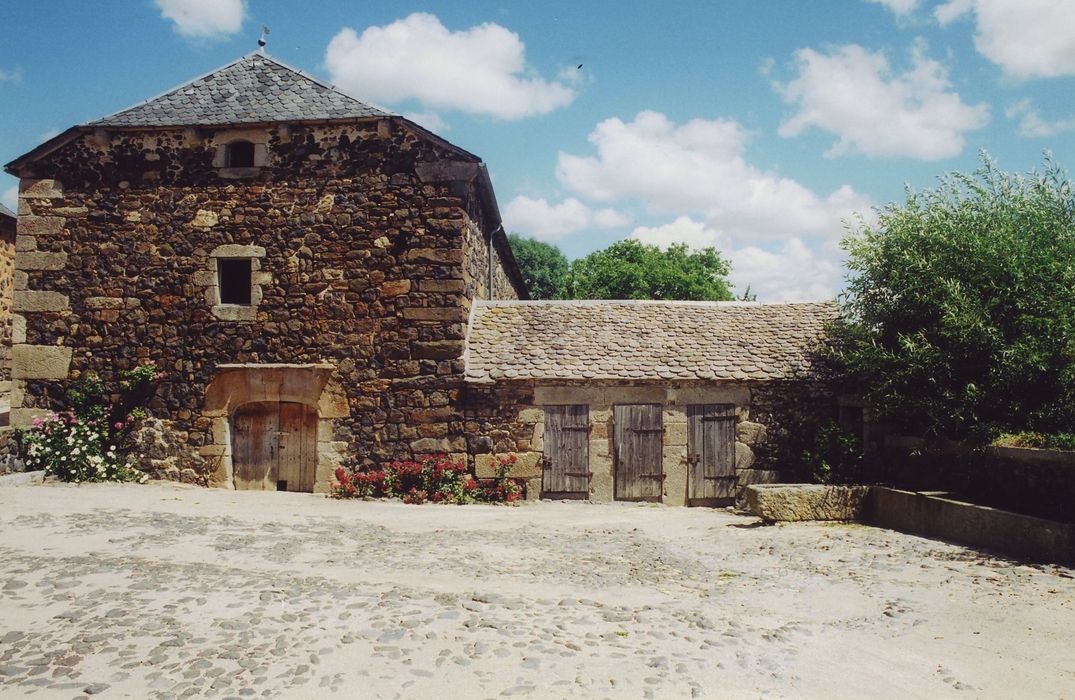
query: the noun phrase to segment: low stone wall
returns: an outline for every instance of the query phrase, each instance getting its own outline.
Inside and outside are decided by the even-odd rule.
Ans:
[[[807,484],[748,485],[745,490],[745,502],[747,510],[768,522],[828,520],[837,521],[858,520],[861,516],[871,487]]]
[[[1075,522],[1075,452],[1055,450],[1001,447],[974,448],[954,441],[927,441],[920,438],[892,436],[885,439],[883,455],[891,482],[914,491],[940,491],[951,492],[976,502],[1043,518]]]
[[[1075,525],[1048,520],[955,500],[937,494],[919,493],[881,487],[872,487],[862,519],[868,524],[932,538],[936,538],[976,547],[982,547],[1029,560],[1075,565]]]

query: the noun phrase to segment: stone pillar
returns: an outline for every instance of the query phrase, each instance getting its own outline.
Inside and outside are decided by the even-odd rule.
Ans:
[[[24,179],[20,181],[19,212],[15,245],[15,269],[12,328],[12,402],[11,424],[20,428],[30,425],[35,417],[47,413],[44,409],[24,407],[25,389],[27,380],[47,380],[62,381],[67,379],[72,359],[72,349],[56,345],[33,345],[26,343],[26,320],[39,313],[65,313],[70,309],[68,296],[58,292],[29,289],[29,272],[61,272],[67,263],[67,253],[38,251],[40,240],[64,234],[68,216],[86,215],[84,207],[63,207],[63,183],[49,179]]]
[[[605,502],[614,500],[614,474],[612,416],[612,406],[605,404],[590,405],[590,420],[592,428],[590,435],[589,450],[589,463],[592,474],[590,482],[590,500],[597,502]]]
[[[687,505],[688,472],[687,455],[688,425],[685,407],[678,405],[665,405],[663,412],[663,450],[662,459],[664,476],[662,501],[667,505],[682,506]]]

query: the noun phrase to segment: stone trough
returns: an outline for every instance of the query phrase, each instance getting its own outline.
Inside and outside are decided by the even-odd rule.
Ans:
[[[912,492],[877,486],[839,486],[804,484],[749,485],[745,491],[746,509],[768,523],[816,520],[825,521],[854,521],[907,533],[993,550],[1016,558],[1075,566],[1075,524],[1054,521],[955,500],[937,492]]]

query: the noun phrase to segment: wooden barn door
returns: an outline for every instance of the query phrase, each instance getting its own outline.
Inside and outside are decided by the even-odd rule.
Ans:
[[[619,500],[660,500],[663,490],[663,437],[662,408],[659,404],[614,405],[615,487],[615,498]]]
[[[688,405],[688,497],[693,500],[712,499],[734,499],[736,490],[735,457],[735,406],[731,404]]]
[[[555,497],[583,497],[588,496],[590,475],[589,464],[589,407],[585,405],[556,405],[545,407],[544,458],[542,488],[543,495]]]
[[[316,409],[302,404],[286,402],[260,402],[245,405],[236,411],[231,421],[233,470],[236,489],[306,491],[313,491],[316,464],[317,414]]]

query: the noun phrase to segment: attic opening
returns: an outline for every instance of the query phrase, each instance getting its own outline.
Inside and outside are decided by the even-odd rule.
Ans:
[[[225,167],[234,168],[250,168],[254,167],[254,160],[255,147],[252,142],[241,140],[236,140],[226,145],[225,152]]]
[[[218,259],[218,277],[220,304],[250,305],[252,301],[252,266],[250,257],[241,259]]]

